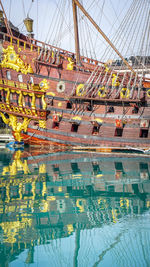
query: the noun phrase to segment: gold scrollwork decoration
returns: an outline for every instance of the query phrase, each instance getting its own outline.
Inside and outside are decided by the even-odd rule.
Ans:
[[[49,84],[47,80],[45,79],[43,79],[39,84],[40,91],[41,91],[45,92],[48,88],[49,90]]]
[[[30,64],[24,63],[22,59],[20,57],[16,52],[13,45],[9,45],[5,50],[3,47],[3,59],[0,65],[1,65],[2,68],[9,68],[17,71],[18,73],[19,71],[22,72],[23,74],[32,73],[33,73],[33,70]]]
[[[28,115],[32,115],[32,111],[29,109],[25,108],[25,113]]]
[[[46,121],[42,120],[39,120],[39,127],[45,129],[46,127]]]
[[[72,58],[70,57],[68,57],[68,61],[69,63],[67,65],[67,70],[73,70],[74,68],[74,64],[75,64]]]
[[[15,115],[9,114],[9,118],[6,118],[4,114],[1,111],[0,114],[5,124],[7,124],[11,127],[14,132],[15,139],[19,142],[22,140],[21,133],[21,132],[23,129],[26,133],[28,125],[31,119],[30,119],[26,117],[23,118],[23,122],[22,123],[17,121],[17,117]]]
[[[2,110],[6,110],[6,108],[5,104],[1,103],[0,106],[0,107]]]

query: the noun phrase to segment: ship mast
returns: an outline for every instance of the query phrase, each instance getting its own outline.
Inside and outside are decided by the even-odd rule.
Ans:
[[[109,39],[105,34],[96,23],[84,8],[79,2],[78,0],[73,0],[74,4],[80,8],[80,9],[83,13],[90,21],[93,25],[103,37],[107,42],[113,49],[118,55],[122,60],[128,68],[129,70],[130,68],[131,72],[135,74],[135,72],[131,66],[129,64],[124,58],[121,54]]]
[[[13,35],[10,27],[8,21],[4,8],[2,4],[1,0],[0,0],[0,4],[4,15],[4,20],[8,34],[12,36]]]
[[[80,54],[79,39],[78,27],[77,12],[77,6],[74,0],[72,0],[73,13],[74,27],[75,40],[75,44],[76,60],[76,64],[79,65],[80,63]]]

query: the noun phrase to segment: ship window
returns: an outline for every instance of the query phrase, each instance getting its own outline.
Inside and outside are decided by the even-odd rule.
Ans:
[[[114,107],[112,106],[110,106],[108,110],[108,113],[114,113]]]
[[[72,103],[69,101],[68,100],[66,107],[68,109],[72,109]]]
[[[10,95],[10,101],[13,101],[13,96],[11,92]]]
[[[78,127],[79,125],[75,123],[73,123],[71,128],[71,132],[77,132],[78,131]]]
[[[53,122],[52,127],[54,129],[58,129],[59,127],[59,122]]]
[[[132,114],[137,114],[139,110],[139,107],[136,105],[133,107]]]
[[[34,84],[34,82],[33,77],[30,77],[30,83],[33,84]]]
[[[140,137],[143,138],[147,138],[148,136],[148,129],[140,129]]]
[[[19,82],[23,82],[23,78],[21,74],[18,75],[18,80]]]
[[[87,111],[92,111],[93,109],[93,108],[91,103],[90,102],[87,106]]]
[[[7,71],[6,74],[7,79],[10,80],[11,80],[11,75],[10,71]]]
[[[98,135],[100,127],[100,125],[94,125],[93,128],[92,134],[94,135]]]
[[[115,136],[121,137],[123,133],[123,128],[116,128],[115,132]]]

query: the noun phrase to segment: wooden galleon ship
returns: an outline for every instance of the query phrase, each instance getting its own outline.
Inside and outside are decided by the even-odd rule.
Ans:
[[[12,132],[16,141],[34,145],[59,145],[73,147],[77,146],[84,147],[133,147],[145,149],[150,149],[150,132],[149,128],[150,114],[150,78],[149,74],[150,66],[149,25],[149,15],[150,10],[149,1],[143,0],[142,7],[139,0],[135,1],[131,1],[128,11],[118,29],[115,37],[109,38],[86,10],[81,1],[75,0],[71,0],[72,4],[75,42],[75,53],[68,51],[33,38],[32,20],[28,16],[24,21],[28,34],[21,33],[8,19],[3,5],[1,1],[0,22],[0,48],[1,52],[0,75],[0,114],[4,122],[12,128]],[[96,28],[98,33],[107,45],[105,52],[106,60],[82,56],[79,42],[80,36],[78,19],[82,18],[91,23],[91,27]],[[121,30],[128,36],[121,35]],[[82,15],[79,17],[78,12]]]

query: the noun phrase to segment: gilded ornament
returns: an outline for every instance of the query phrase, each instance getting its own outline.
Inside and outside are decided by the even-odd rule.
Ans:
[[[53,92],[48,92],[47,95],[51,96],[55,96],[55,93]]]
[[[68,62],[67,66],[67,70],[73,70],[74,66],[74,62],[70,56],[68,59],[69,64]]]
[[[18,104],[19,102],[19,107],[22,107],[22,102],[23,98],[22,91],[20,91],[19,95]]]
[[[8,87],[6,90],[7,91],[6,100],[6,104],[9,104],[10,102],[10,91]]]
[[[25,74],[29,73],[33,73],[33,70],[31,66],[29,65],[31,64],[24,63],[22,59],[20,57],[16,52],[14,48],[14,46],[10,45],[5,49],[3,47],[3,59],[1,63],[0,64],[2,68],[9,68],[17,71],[18,73],[19,71]]]
[[[35,102],[36,101],[35,94],[33,93],[31,94],[32,98],[31,103],[31,107],[34,109],[36,109]]]
[[[28,115],[32,115],[32,111],[30,109],[26,109],[25,107],[25,113]]]
[[[120,82],[119,82],[116,74],[112,74],[113,78],[112,79],[112,86],[119,86],[120,84]]]
[[[19,142],[21,142],[22,138],[21,137],[21,132],[23,129],[26,133],[28,125],[30,121],[30,119],[26,117],[24,117],[23,123],[19,122],[17,122],[17,117],[15,115],[9,114],[9,116],[8,120],[2,112],[0,112],[0,116],[1,115],[3,120],[5,124],[7,124],[11,127],[14,132],[15,139]]]
[[[32,110],[33,115],[36,116],[37,116],[37,114],[35,110]]]
[[[43,90],[45,92],[48,88],[49,90],[49,86],[48,83],[46,79],[43,79],[39,84],[39,86],[42,92]]]
[[[46,121],[42,120],[39,120],[39,127],[45,129],[46,127]]]
[[[47,104],[46,104],[44,95],[41,96],[43,97],[41,97],[43,109],[46,110],[47,106]]]

